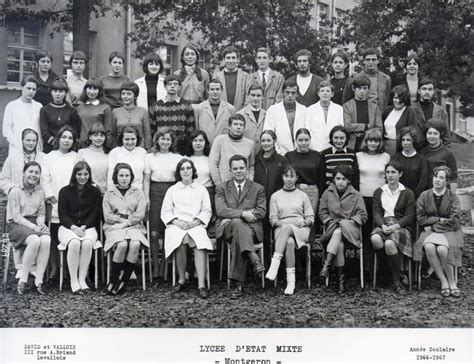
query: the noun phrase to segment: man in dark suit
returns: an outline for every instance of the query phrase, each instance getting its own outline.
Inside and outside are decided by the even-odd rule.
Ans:
[[[241,297],[243,293],[242,287],[245,280],[247,260],[252,263],[255,275],[263,274],[264,268],[255,251],[254,242],[263,242],[263,235],[262,220],[265,216],[266,210],[266,200],[263,186],[247,179],[247,159],[241,155],[233,155],[229,161],[229,167],[232,174],[232,179],[216,187],[215,201],[217,214],[216,229],[216,237],[221,238],[230,244],[231,253],[230,270],[230,278],[236,282],[236,287],[232,295],[233,298]]]

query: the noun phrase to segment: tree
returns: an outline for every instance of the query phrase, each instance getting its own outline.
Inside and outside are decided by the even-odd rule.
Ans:
[[[137,22],[135,22],[135,31],[130,34],[132,40],[137,46],[137,54],[142,55],[163,42],[163,37],[174,32],[178,26],[187,35],[188,39],[196,38],[197,34],[202,35],[198,41],[200,48],[211,51],[214,60],[219,60],[219,51],[231,44],[236,46],[242,51],[241,62],[246,67],[253,67],[254,51],[260,47],[268,47],[274,56],[273,67],[288,75],[295,70],[293,57],[297,50],[307,48],[313,52],[314,61],[313,72],[322,73],[329,54],[329,35],[325,32],[316,30],[311,12],[314,7],[309,1],[295,0],[273,0],[251,1],[229,0],[209,0],[173,2],[165,0],[152,0],[144,4],[132,4]],[[149,9],[159,9],[152,13]],[[160,18],[164,11],[167,15]]]
[[[344,34],[339,44],[354,43],[358,51],[370,46],[378,46],[382,52],[381,66],[387,69],[392,69],[393,74],[400,74],[403,70],[405,58],[409,52],[415,51],[420,59],[420,75],[433,79],[438,88],[447,89],[449,96],[458,95],[463,106],[461,111],[465,116],[474,115],[474,80],[472,74],[472,53],[473,35],[471,29],[473,18],[472,8],[469,1],[433,0],[416,1],[412,0],[392,0],[387,2],[367,1],[352,10],[342,25]],[[355,52],[352,58],[358,58]]]

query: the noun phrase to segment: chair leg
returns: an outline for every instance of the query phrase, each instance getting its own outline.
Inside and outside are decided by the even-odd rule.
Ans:
[[[176,262],[175,253],[173,253],[172,260],[172,285],[175,286],[176,282]]]
[[[147,251],[148,253],[148,260],[149,278],[150,284],[154,283],[153,282],[152,265],[151,251],[149,247]],[[145,271],[144,272],[145,274]]]
[[[105,254],[103,250],[100,251],[101,269],[101,282],[103,283],[105,279]]]
[[[4,271],[3,280],[2,285],[3,283],[3,291],[7,290],[6,289],[8,277],[8,272],[10,257],[11,253],[11,249],[13,249],[13,248],[10,243],[6,243],[4,246],[2,243],[2,252],[2,256],[4,253],[5,258]]]
[[[363,253],[363,249],[362,246],[359,250],[360,271],[360,279],[361,289],[364,289],[364,268]],[[356,253],[353,254],[356,256]]]
[[[223,270],[224,256],[224,252],[225,246],[224,248],[225,241],[222,245],[221,243],[221,254],[220,258],[219,275],[219,280],[222,281],[223,277]]]
[[[409,287],[409,291],[413,290],[412,289],[412,260],[410,258],[406,258],[408,259],[408,271]]]
[[[94,280],[95,290],[99,289],[98,288],[98,249],[95,249],[94,254],[94,266],[95,264],[94,271]]]
[[[416,263],[416,269],[418,290],[421,290],[421,261],[417,262]]]
[[[59,282],[59,290],[61,293],[63,284],[63,280],[64,256],[64,252],[62,249],[60,252],[59,250],[60,264]]]
[[[107,277],[106,284],[109,285],[110,281],[111,268],[112,258],[111,253],[109,250],[106,254],[107,262]]]
[[[144,251],[145,250],[141,249],[141,253],[142,277],[142,288],[144,292],[146,289],[146,281],[145,264],[145,256]]]
[[[210,279],[210,263],[209,254],[210,253],[206,252],[206,276],[208,288],[209,289],[211,288]]]
[[[227,285],[229,290],[230,288],[231,283],[230,280],[230,269],[231,253],[230,248],[226,242],[225,244],[227,251]]]
[[[308,289],[311,289],[311,247],[308,243],[307,248],[307,264],[306,268],[307,276],[307,281]]]
[[[264,259],[264,252],[263,248],[260,248],[259,250],[260,260],[262,263],[263,265]],[[265,274],[263,273],[262,272],[261,277],[262,289],[266,288],[265,287]]]
[[[376,286],[377,267],[377,254],[378,253],[374,252],[373,269],[373,288],[377,287]]]

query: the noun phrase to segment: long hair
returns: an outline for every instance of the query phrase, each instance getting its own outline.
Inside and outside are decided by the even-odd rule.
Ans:
[[[187,73],[185,69],[184,54],[186,50],[186,49],[190,49],[194,51],[196,55],[195,71],[198,81],[202,81],[203,79],[201,68],[198,66],[198,62],[200,57],[199,53],[196,47],[190,44],[187,44],[182,50],[180,60],[182,66],[178,75],[179,78],[182,83],[186,77]]]
[[[74,165],[73,169],[69,183],[70,186],[77,186],[77,181],[76,174],[80,171],[84,169],[86,169],[89,174],[89,177],[86,186],[90,186],[93,184],[92,179],[92,174],[91,169],[89,165],[86,161],[79,161]]]
[[[61,127],[58,132],[53,142],[53,149],[58,151],[59,147],[59,141],[64,132],[68,131],[72,134],[73,140],[73,144],[71,148],[70,147],[70,151],[76,151],[77,149],[78,140],[74,130],[71,126],[67,125]]]
[[[160,137],[167,135],[165,134],[169,134],[171,139],[171,145],[169,149],[169,151],[174,153],[175,151],[176,136],[172,130],[167,128],[161,128],[154,134],[152,144],[152,153],[156,153],[160,152],[160,148],[158,142]]]
[[[194,139],[199,136],[202,136],[204,140],[205,144],[203,151],[204,156],[209,156],[210,150],[210,144],[207,135],[204,131],[200,130],[194,130],[189,137],[187,146],[186,150],[187,148],[185,155],[190,156],[194,155],[194,150],[192,144]]]

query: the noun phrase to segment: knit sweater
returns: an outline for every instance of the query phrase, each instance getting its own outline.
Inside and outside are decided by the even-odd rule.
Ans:
[[[399,181],[406,187],[410,189],[414,192],[416,199],[420,196],[422,192],[428,188],[431,179],[428,168],[428,165],[425,158],[422,154],[418,153],[410,157],[406,156],[401,152],[392,156],[391,160],[396,161],[401,165],[402,174]]]
[[[322,159],[320,176],[323,181],[321,185],[323,191],[328,187],[333,180],[333,171],[336,166],[345,164],[351,166],[353,174],[352,181],[352,186],[357,190],[359,190],[359,168],[357,158],[355,153],[351,148],[346,148],[342,151],[336,151],[334,147],[330,147],[322,152],[321,155]]]
[[[297,183],[301,183],[311,185],[317,185],[319,189],[320,185],[321,178],[320,174],[321,162],[321,154],[316,151],[310,150],[306,153],[301,153],[297,151],[293,151],[286,153],[285,157],[287,158],[289,164],[295,168],[298,178]]]
[[[232,179],[232,175],[229,169],[229,160],[232,156],[237,154],[242,155],[248,159],[248,179],[253,180],[254,176],[254,169],[255,157],[253,148],[254,144],[252,141],[244,137],[240,139],[233,139],[228,136],[230,135],[219,135],[215,139],[210,152],[209,159],[211,177],[216,186],[229,180]]]
[[[451,170],[451,182],[456,182],[458,174],[457,171],[457,164],[454,155],[445,145],[441,144],[441,145],[433,149],[428,146],[421,149],[419,153],[424,156],[427,162],[428,168],[429,183],[428,187],[432,187],[432,177],[433,171],[436,166],[444,164],[448,166]]]
[[[99,78],[103,82],[104,88],[103,86],[104,98],[105,102],[109,105],[112,110],[118,107],[122,106],[121,95],[121,85],[125,82],[129,81],[128,77],[121,75],[116,77],[108,75],[105,75]]]
[[[384,184],[385,184],[385,166],[390,162],[390,157],[387,153],[371,154],[364,152],[360,152],[356,153],[360,174],[360,192],[365,197],[372,197],[375,190]]]
[[[112,132],[114,143],[114,145],[117,145],[118,139],[124,127],[129,126],[134,126],[138,130],[139,134],[142,139],[141,146],[148,150],[152,145],[152,137],[150,129],[150,125],[148,112],[145,108],[137,107],[130,108],[120,107],[112,111],[113,119],[112,128]]]
[[[111,148],[112,136],[111,137],[112,129],[112,113],[110,107],[104,103],[100,103],[96,105],[88,103],[79,105],[76,109],[78,113],[81,120],[81,128],[79,140],[79,144],[81,147],[85,147],[88,139],[88,133],[92,126],[96,123],[101,123],[108,132],[107,139],[107,145]]]

